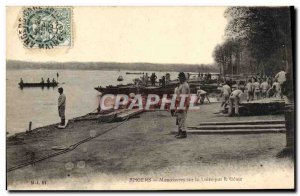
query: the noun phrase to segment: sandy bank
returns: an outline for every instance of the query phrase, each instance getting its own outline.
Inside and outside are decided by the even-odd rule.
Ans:
[[[7,173],[8,183],[12,188],[18,185],[30,184],[32,180],[45,180],[54,185],[57,180],[61,181],[65,179],[67,184],[72,182],[76,179],[88,179],[92,181],[100,176],[106,175],[113,179],[121,176],[128,180],[127,176],[146,175],[154,175],[159,176],[159,172],[174,171],[173,175],[182,174],[186,170],[190,170],[199,175],[212,168],[215,173],[220,174],[227,168],[231,168],[226,172],[234,175],[235,168],[244,169],[248,172],[257,167],[268,170],[272,166],[264,167],[265,163],[270,163],[275,167],[283,166],[288,172],[293,172],[293,164],[287,159],[278,160],[275,155],[285,147],[285,134],[220,135],[189,135],[187,139],[181,140],[176,139],[169,133],[176,128],[175,120],[167,111],[141,113],[138,118],[132,118],[120,126],[88,142],[78,146],[75,150],[11,172]],[[100,133],[118,124],[120,122],[100,124],[96,121],[71,122],[66,129],[61,130],[52,125],[41,128],[30,134],[24,134],[21,141],[17,142],[7,141],[7,169],[26,161],[37,158],[47,154],[53,153],[52,146],[68,146],[94,134]],[[206,121],[218,121],[261,120],[265,119],[272,120],[283,120],[283,115],[263,116],[235,117],[229,118],[219,114],[213,114],[218,108],[219,104],[211,104],[201,107],[201,111],[188,113],[188,125],[194,125]],[[111,185],[104,183],[107,190]],[[288,173],[289,177],[293,177],[292,173]]]

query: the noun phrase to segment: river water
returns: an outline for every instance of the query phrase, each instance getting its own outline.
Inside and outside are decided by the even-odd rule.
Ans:
[[[125,72],[144,72],[136,70],[135,71],[101,70],[43,70],[45,69],[31,70],[7,70],[6,75],[6,122],[7,132],[11,135],[20,132],[24,132],[28,127],[30,121],[32,121],[32,128],[35,128],[59,122],[60,120],[57,109],[57,100],[59,95],[56,88],[41,88],[37,87],[33,88],[24,88],[21,90],[18,86],[21,77],[24,82],[40,82],[42,77],[46,81],[48,77],[52,80],[52,78],[56,78],[56,74],[59,73],[59,79],[60,86],[64,88],[64,92],[67,98],[66,115],[68,119],[84,115],[96,109],[98,101],[98,92],[93,88],[97,86],[102,86],[122,84],[132,83],[132,80],[141,75],[126,75]],[[178,72],[169,72],[171,75],[171,79],[177,78]],[[123,75],[124,81],[122,82],[116,82],[119,75]],[[167,72],[156,72],[156,74],[159,78]],[[150,76],[152,72],[145,72]]]

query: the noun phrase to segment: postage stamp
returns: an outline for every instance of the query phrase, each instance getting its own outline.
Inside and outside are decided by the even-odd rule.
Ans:
[[[24,7],[22,11],[22,17],[19,19],[18,32],[20,38],[26,48],[52,49],[56,47],[63,46],[70,47],[72,44],[72,11],[71,7],[50,7]]]

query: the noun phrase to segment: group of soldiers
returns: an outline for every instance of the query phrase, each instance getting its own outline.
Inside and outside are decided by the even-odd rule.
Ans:
[[[156,86],[157,80],[158,77],[157,77],[155,73],[152,73],[150,77],[149,78],[148,73],[144,74],[143,75],[140,79],[141,83],[146,86],[148,86],[149,81],[150,79],[151,85],[152,86]],[[164,86],[168,83],[170,82],[170,75],[168,72],[166,75],[161,77],[161,79],[159,79],[159,86]]]
[[[158,78],[158,76],[154,73],[153,73],[149,76],[148,77],[148,73],[144,74],[138,80],[138,81],[145,86],[148,86],[150,81],[150,85],[153,86],[157,86],[157,82],[159,86],[164,86],[170,82],[171,81],[170,74],[171,73],[167,73],[164,75],[159,79]],[[212,75],[210,73],[204,74],[199,72],[197,76],[194,76],[194,78],[197,77],[198,79],[207,81],[211,80]],[[190,73],[185,73],[186,80],[189,80],[191,75]],[[156,80],[158,79],[158,81]]]
[[[244,91],[247,90],[247,101],[257,100],[271,96],[282,98],[282,91],[284,84],[286,80],[286,74],[284,71],[280,71],[279,73],[275,75],[274,79],[272,80],[266,77],[261,79],[253,77],[247,83],[244,87],[237,85],[231,85],[230,81],[226,81],[222,88],[223,101],[221,106],[225,108],[229,103],[229,115],[233,115],[233,106],[235,109],[234,115],[239,115],[239,101],[242,95],[245,95]],[[184,103],[184,109],[175,109],[171,114],[176,116],[176,123],[178,126],[178,132],[175,137],[178,139],[187,138],[186,125],[187,112],[189,106],[190,98],[187,98]],[[181,95],[190,95],[190,88],[187,82],[188,79],[185,73],[181,72],[178,74],[179,86],[175,88],[174,92],[177,96],[177,98],[180,99]],[[66,98],[63,93],[63,89],[59,88],[58,110],[61,118],[61,125],[65,125],[65,108]],[[151,76],[153,81],[155,74],[151,74],[154,76]],[[155,83],[151,81],[152,85]],[[179,99],[177,103],[181,101]]]
[[[45,83],[44,80],[44,78],[41,78],[41,83]],[[56,81],[53,77],[52,82],[52,83],[56,83]],[[47,81],[47,83],[50,83],[50,78],[48,78]]]
[[[206,80],[207,81],[211,80],[212,76],[211,73],[206,73],[208,74],[202,73],[199,72],[198,75],[198,79],[202,80]]]
[[[226,108],[229,103],[229,108],[228,112],[230,117],[234,115],[239,116],[239,103],[240,99],[243,95],[247,97],[247,101],[256,100],[273,96],[280,98],[282,98],[282,91],[284,84],[286,80],[284,71],[281,71],[277,74],[276,74],[273,80],[271,78],[265,77],[260,78],[256,77],[252,77],[244,86],[236,85],[232,85],[231,81],[226,81],[222,88],[222,94],[223,98],[222,107]],[[189,102],[188,98],[185,103],[185,109],[176,109],[171,113],[176,116],[176,123],[178,126],[178,132],[175,137],[178,139],[187,138],[186,127],[186,123],[187,113]],[[175,88],[174,92],[179,98],[181,94],[190,95],[190,88],[187,82],[188,78],[182,71],[178,77],[180,83],[178,87]],[[197,89],[197,95],[201,101],[206,93],[204,90],[202,94],[201,89]],[[245,89],[248,94],[245,94]],[[235,111],[233,113],[233,107]]]
[[[229,103],[229,108],[228,112],[230,116],[234,115],[239,116],[239,104],[241,96],[245,95],[245,90],[248,103],[250,101],[262,99],[270,97],[274,97],[282,99],[283,95],[284,85],[286,81],[286,72],[282,70],[276,74],[274,78],[268,77],[267,76],[261,77],[253,77],[247,81],[246,85],[239,85],[241,84],[233,85],[231,81],[226,81],[222,88],[222,94],[223,100],[221,105],[224,111]],[[234,114],[233,112],[233,108],[235,108]]]

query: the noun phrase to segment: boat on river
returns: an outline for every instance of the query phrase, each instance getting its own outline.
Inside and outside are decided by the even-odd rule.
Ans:
[[[123,85],[119,85],[113,86],[111,85],[104,87],[99,86],[94,88],[96,90],[102,93],[102,95],[109,94],[115,94],[113,95],[120,94],[124,94],[128,95],[131,93],[148,95],[149,94],[155,94],[160,96],[161,97],[165,94],[166,94],[170,95],[174,93],[174,89],[179,85],[179,82],[174,82],[167,84],[164,86],[148,86],[132,84]],[[191,93],[196,94],[199,86],[200,88],[208,93],[216,92],[219,91],[218,87],[220,86],[217,84],[199,84],[191,83],[190,86]]]
[[[23,83],[21,82],[18,84],[20,88],[29,87],[39,87],[44,88],[44,87],[48,88],[53,87],[53,88],[58,86],[58,82],[54,82],[46,83],[48,82],[41,83],[43,82],[37,83]]]
[[[145,73],[143,72],[126,72],[126,74],[135,74],[140,75]]]

